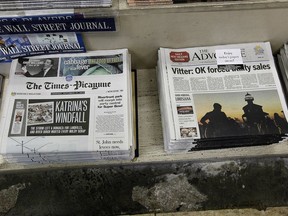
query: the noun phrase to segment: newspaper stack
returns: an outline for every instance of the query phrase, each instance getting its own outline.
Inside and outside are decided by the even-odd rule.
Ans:
[[[158,5],[166,5],[171,4],[188,3],[207,2],[215,2],[232,1],[243,1],[241,0],[127,0],[128,5],[131,6],[141,6]]]
[[[173,4],[173,1],[171,0],[127,0],[128,5],[131,6],[142,6],[157,5],[162,5]]]
[[[284,93],[287,100],[288,94],[288,45],[286,42],[282,48],[281,48],[279,53],[277,55],[276,62],[278,63],[279,71],[282,83],[284,89]]]
[[[32,57],[14,60],[11,67],[9,82],[3,108],[3,115],[1,119],[1,127],[2,137],[0,153],[4,155],[8,161],[24,163],[56,163],[60,162],[120,159],[133,159],[135,150],[133,116],[130,56],[127,49],[106,51],[96,51],[79,54],[53,55],[37,57]]]
[[[42,9],[47,9],[68,8],[78,8],[97,7],[111,7],[112,5],[112,0],[71,0],[69,1],[61,0],[19,0],[3,1],[4,0],[0,1],[0,10],[21,10]]]
[[[278,142],[285,139],[288,131],[287,116],[287,106],[275,66],[269,42],[239,44],[193,48],[174,49],[160,48],[158,66],[158,80],[165,149],[170,152],[235,147],[258,145],[264,145]]]
[[[244,1],[242,0],[173,0],[174,5],[175,4],[182,3],[188,3],[203,2],[217,2],[232,1]]]

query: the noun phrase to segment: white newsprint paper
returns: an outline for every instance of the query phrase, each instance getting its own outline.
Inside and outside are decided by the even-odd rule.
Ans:
[[[174,49],[160,48],[159,52],[158,71],[161,113],[162,117],[165,149],[171,151],[193,149],[195,145],[195,140],[202,141],[204,139],[218,141],[231,137],[235,144],[235,139],[241,139],[252,145],[251,136],[256,137],[258,141],[260,136],[280,135],[288,133],[287,115],[288,117],[287,107],[272,54],[269,42],[260,42],[258,43],[237,44],[205,47]],[[262,144],[257,141],[255,145]]]
[[[76,160],[81,156],[81,160],[102,159],[132,159],[134,150],[131,100],[130,57],[127,49],[106,51],[96,51],[80,54],[53,55],[18,59],[12,62],[8,87],[3,109],[3,116],[1,120],[2,130],[1,153],[11,158],[16,156],[25,162],[52,162]]]

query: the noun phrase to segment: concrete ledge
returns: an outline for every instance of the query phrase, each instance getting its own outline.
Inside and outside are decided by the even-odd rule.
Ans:
[[[71,169],[55,169],[34,171],[6,172],[0,172],[0,213],[7,215],[102,215],[110,215],[172,212],[225,209],[249,208],[264,210],[268,207],[287,206],[288,202],[288,158],[257,158],[205,163],[188,161],[159,163],[141,163],[136,165],[102,165],[91,167]]]

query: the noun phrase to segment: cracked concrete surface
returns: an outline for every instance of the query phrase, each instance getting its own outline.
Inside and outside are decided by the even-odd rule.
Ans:
[[[16,205],[18,197],[19,191],[24,189],[26,188],[25,184],[18,183],[20,184],[10,186],[8,189],[2,189],[0,192],[0,214],[6,213],[12,208]]]
[[[191,210],[195,210],[201,207],[201,203],[207,200],[206,196],[198,191],[196,187],[195,187],[189,183],[187,177],[183,175],[177,175],[171,174],[166,176],[165,181],[156,184],[150,188],[137,186],[133,188],[132,197],[133,200],[138,202],[142,205],[146,207],[150,211],[162,211],[167,212],[183,210],[184,211]]]

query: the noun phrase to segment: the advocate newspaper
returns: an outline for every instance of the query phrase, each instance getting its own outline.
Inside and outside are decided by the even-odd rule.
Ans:
[[[205,138],[267,134],[287,133],[287,107],[275,66],[271,50],[269,43],[252,43],[248,44],[240,44],[198,48],[170,49],[160,48],[162,59],[165,65],[160,66],[166,70],[162,77],[167,80],[167,88],[169,92],[166,101],[171,101],[170,106],[172,116],[173,128],[171,133],[171,137],[177,140]]]
[[[76,152],[99,151],[125,151],[131,148],[130,128],[131,122],[128,100],[129,89],[128,80],[129,76],[127,58],[128,53],[126,49],[110,51],[95,51],[82,54],[54,55],[18,59],[12,62],[10,77],[4,109],[4,116],[2,120],[2,130],[1,153],[18,153],[22,154],[34,152]]]

